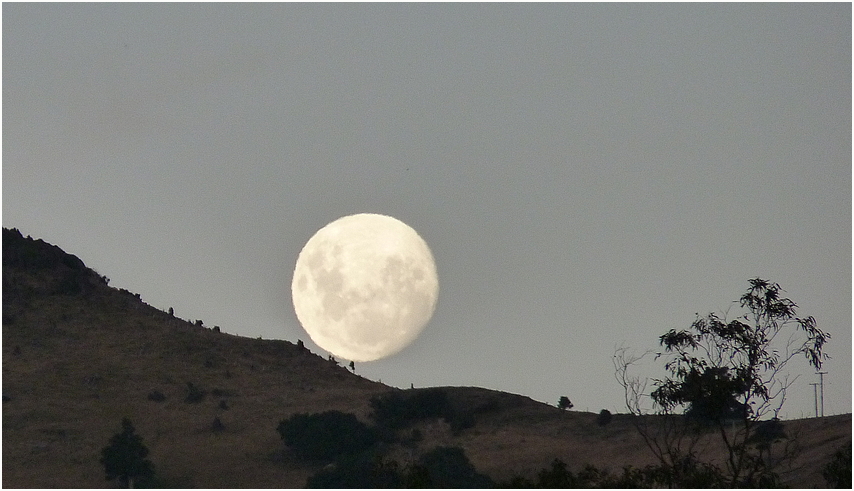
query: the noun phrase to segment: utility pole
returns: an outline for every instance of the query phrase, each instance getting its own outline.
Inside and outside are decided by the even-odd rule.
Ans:
[[[817,372],[820,376],[820,382],[821,404],[821,416],[824,417],[824,410],[823,391],[823,375],[829,372]]]
[[[815,412],[815,416],[817,419],[819,413],[818,412],[818,397],[817,388],[819,384],[820,383],[812,383],[809,385],[812,385],[814,389],[814,396]]]

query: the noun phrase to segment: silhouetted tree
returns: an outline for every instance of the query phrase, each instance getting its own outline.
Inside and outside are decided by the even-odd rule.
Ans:
[[[661,380],[653,380],[654,390],[645,395],[646,381],[628,375],[628,368],[645,356],[628,355],[625,349],[618,350],[614,357],[617,379],[625,389],[626,403],[631,414],[640,416],[646,413],[643,402],[647,396],[653,402],[653,412],[661,416],[655,419],[633,418],[641,436],[665,469],[673,472],[675,484],[687,474],[682,469],[707,471],[714,466],[701,463],[686,467],[682,463],[694,459],[694,449],[704,428],[714,427],[727,451],[727,457],[720,472],[725,486],[767,486],[777,481],[770,460],[762,458],[763,439],[755,437],[759,423],[770,416],[777,416],[785,400],[785,393],[791,383],[783,371],[787,364],[798,355],[805,356],[809,365],[818,370],[827,357],[822,348],[830,336],[817,328],[814,317],[797,318],[795,303],[781,295],[783,291],[778,284],[757,278],[749,280],[750,286],[738,301],[746,313],[729,322],[715,314],[697,318],[688,330],[671,330],[659,338],[664,351],[656,354],[656,359],[663,356],[668,376]],[[792,456],[788,454],[776,462]]]
[[[559,399],[557,407],[563,410],[567,410],[572,408],[574,406],[568,398],[567,396],[561,396]]]
[[[154,475],[154,465],[145,458],[150,452],[142,442],[142,438],[135,434],[135,429],[128,418],[123,418],[122,423],[122,431],[112,437],[108,446],[102,449],[100,462],[104,465],[106,480],[118,479],[123,487],[133,487],[152,479]]]
[[[606,409],[602,409],[599,414],[597,418],[597,424],[600,426],[605,426],[609,424],[612,420],[612,413]]]

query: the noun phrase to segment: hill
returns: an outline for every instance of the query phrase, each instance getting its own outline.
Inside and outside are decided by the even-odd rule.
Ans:
[[[302,487],[325,463],[304,463],[284,446],[276,429],[280,421],[294,414],[340,410],[369,423],[370,398],[398,390],[365,378],[292,342],[238,337],[169,314],[144,303],[138,294],[108,286],[108,280],[56,246],[3,229],[3,487],[107,487],[99,452],[119,429],[122,417],[130,418],[149,450],[158,475],[168,487],[241,488]],[[642,466],[653,461],[627,415],[615,415],[609,426],[596,425],[597,414],[561,410],[523,396],[472,387],[442,387],[456,413],[468,415],[472,426],[456,432],[445,420],[434,418],[416,423],[421,440],[388,447],[389,455],[404,463],[437,446],[461,446],[478,471],[499,482],[517,473],[529,477],[558,457],[576,471],[585,463],[618,471],[624,465]],[[786,432],[797,433],[803,452],[783,480],[794,487],[825,486],[820,471],[836,449],[851,441],[851,414],[786,422]],[[212,427],[216,417],[223,427]]]

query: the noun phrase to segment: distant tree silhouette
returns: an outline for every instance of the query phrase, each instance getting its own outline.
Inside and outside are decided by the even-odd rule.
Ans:
[[[574,406],[568,398],[567,396],[561,396],[559,399],[558,404],[558,408],[565,410],[571,409]]]
[[[602,409],[599,414],[597,418],[597,424],[600,426],[605,426],[609,424],[612,420],[612,416],[611,412],[606,409]]]
[[[122,423],[122,431],[112,437],[108,446],[102,449],[100,462],[104,465],[106,480],[118,479],[123,487],[133,487],[152,479],[154,475],[154,466],[147,458],[149,451],[142,442],[142,438],[135,434],[135,429],[128,418],[123,418]]]

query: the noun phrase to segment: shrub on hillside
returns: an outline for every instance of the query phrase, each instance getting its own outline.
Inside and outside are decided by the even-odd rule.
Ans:
[[[148,394],[147,399],[156,402],[161,402],[165,401],[166,397],[163,393],[158,390],[154,390]]]
[[[309,414],[301,413],[293,415],[279,424],[277,430],[286,445],[303,458],[311,460],[333,460],[342,455],[358,453],[372,446],[377,440],[376,433],[370,428],[356,418],[353,414],[343,413],[339,411],[329,411],[318,414]]]
[[[217,433],[221,432],[225,430],[225,426],[224,425],[221,421],[219,417],[215,417],[211,425],[211,431],[215,433]]]
[[[602,409],[599,414],[597,418],[597,424],[600,426],[606,426],[611,422],[613,417],[611,412],[606,409]]]
[[[187,394],[184,402],[193,404],[200,403],[206,397],[206,392],[200,388],[195,386],[192,382],[187,382]]]

